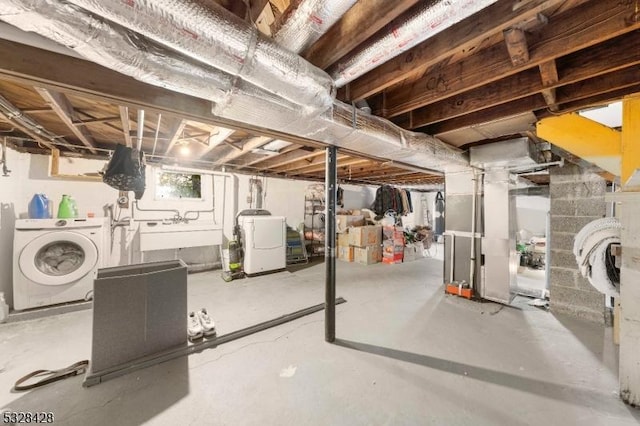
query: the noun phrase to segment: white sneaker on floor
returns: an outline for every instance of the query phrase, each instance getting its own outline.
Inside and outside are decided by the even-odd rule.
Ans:
[[[213,320],[208,314],[206,308],[202,308],[201,310],[196,313],[198,317],[205,337],[211,337],[216,335],[215,324]]]
[[[188,339],[191,341],[197,340],[202,338],[204,334],[204,330],[201,323],[199,316],[194,312],[190,312],[188,316],[188,329],[187,327]]]

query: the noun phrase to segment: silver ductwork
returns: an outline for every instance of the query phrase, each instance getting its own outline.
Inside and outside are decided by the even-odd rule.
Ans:
[[[505,169],[507,168],[514,169],[538,165],[541,155],[535,143],[528,137],[519,138],[502,141],[471,147],[469,151],[470,159],[470,165],[476,167],[484,169]]]
[[[403,23],[399,24],[393,22],[386,27],[367,44],[341,60],[330,69],[329,73],[334,80],[337,87],[341,87],[383,63],[419,44],[443,30],[496,2],[498,0],[435,0],[430,2],[422,2],[421,6],[412,8],[410,14]]]
[[[468,161],[461,151],[433,137],[404,130],[384,119],[363,112],[352,106],[333,100],[333,87],[327,74],[259,34],[253,27],[241,21],[222,8],[205,10],[185,1],[164,1],[72,0],[83,7],[61,0],[0,0],[0,19],[27,31],[33,31],[64,45],[90,60],[150,84],[212,101],[212,112],[218,116],[334,145],[365,154],[435,170],[441,170],[468,166]],[[232,61],[236,54],[243,55],[240,68]],[[93,12],[84,9],[85,3]]]
[[[309,113],[329,108],[335,95],[333,81],[323,72],[306,61],[295,53],[283,49],[271,39],[262,36],[252,27],[214,2],[205,7],[193,1],[163,0],[139,0],[133,1],[111,0],[68,0],[69,2],[116,23],[197,61],[257,86],[269,81],[269,91],[299,106]]]
[[[313,44],[355,4],[358,0],[303,0],[302,2],[278,31],[274,37],[275,41],[285,48],[293,52],[299,53],[304,51]]]

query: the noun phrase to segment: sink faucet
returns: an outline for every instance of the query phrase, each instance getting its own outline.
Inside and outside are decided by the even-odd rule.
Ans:
[[[174,224],[183,223],[187,224],[188,223],[188,219],[179,215],[180,214],[176,214],[169,220]]]

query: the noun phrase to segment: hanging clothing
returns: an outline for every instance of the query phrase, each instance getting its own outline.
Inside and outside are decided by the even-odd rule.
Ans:
[[[344,190],[339,186],[338,185],[337,192],[337,205],[341,207],[342,208],[344,208],[344,200],[343,202],[344,196]]]
[[[112,187],[121,191],[134,191],[135,199],[138,200],[143,196],[145,189],[145,171],[146,165],[144,153],[130,147],[118,144],[113,155],[102,173],[103,182]]]
[[[407,213],[409,210],[409,203],[407,198],[407,192],[403,189],[400,190],[400,191],[402,202],[402,210],[403,214],[407,214]]]
[[[407,190],[395,188],[388,185],[383,185],[377,189],[375,198],[372,209],[378,216],[384,215],[387,211],[391,210],[402,216],[413,212],[410,194]]]

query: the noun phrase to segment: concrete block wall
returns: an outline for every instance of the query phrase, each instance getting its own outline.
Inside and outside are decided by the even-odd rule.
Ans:
[[[606,190],[606,181],[596,174],[586,172],[578,166],[567,164],[562,167],[553,167],[550,171],[551,256],[550,305],[552,312],[571,315],[600,323],[605,323],[605,296],[597,291],[579,272],[572,250],[575,235],[585,225],[593,220],[606,216],[606,204],[604,198]]]

